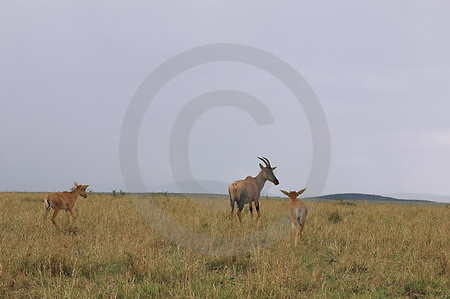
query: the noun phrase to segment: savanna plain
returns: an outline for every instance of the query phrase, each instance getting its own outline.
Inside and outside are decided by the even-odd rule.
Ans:
[[[70,226],[63,212],[59,213],[57,220],[62,229],[57,230],[49,219],[42,225],[44,193],[0,193],[0,298],[19,297],[114,297],[162,297],[227,298],[231,297],[284,298],[327,298],[348,297],[369,298],[400,297],[449,298],[450,210],[449,205],[434,205],[352,202],[346,200],[323,202],[305,199],[309,212],[302,240],[295,248],[290,234],[288,198],[276,200],[265,198],[260,199],[262,216],[257,223],[250,217],[247,207],[243,214],[243,226],[239,225],[237,217],[230,218],[228,197],[165,194],[137,195],[88,194],[88,199],[79,198],[75,205],[77,221]]]

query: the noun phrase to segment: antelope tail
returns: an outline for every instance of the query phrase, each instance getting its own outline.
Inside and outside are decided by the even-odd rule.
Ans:
[[[304,218],[305,217],[305,213],[301,210],[297,210],[296,215],[296,220],[299,225],[301,225]]]
[[[44,201],[46,210],[47,209],[50,209],[52,207],[49,201],[47,200],[49,199],[45,199]]]

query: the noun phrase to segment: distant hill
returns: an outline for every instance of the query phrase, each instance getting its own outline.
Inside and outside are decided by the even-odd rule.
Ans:
[[[338,200],[361,201],[367,201],[402,202],[418,202],[431,203],[433,202],[428,200],[410,199],[401,199],[393,197],[377,195],[370,194],[352,193],[343,193],[341,194],[333,194],[314,197],[314,199],[327,200]]]
[[[413,193],[397,193],[395,194],[387,194],[385,195],[389,197],[400,198],[407,200],[418,200],[429,201],[445,203],[450,203],[450,196],[433,194]]]
[[[342,193],[340,194],[332,194],[320,196],[312,197],[307,197],[308,199],[324,201],[342,200],[349,201],[357,201],[380,202],[405,203],[419,203],[428,204],[437,203],[429,200],[409,199],[401,199],[393,197],[370,194],[354,193]],[[193,197],[198,198],[221,199],[228,199],[228,194],[198,193],[159,193],[152,193],[155,194],[167,194],[172,196]],[[279,201],[279,200],[283,201],[287,198],[280,196],[261,195],[261,199],[263,200],[267,199]]]
[[[229,182],[223,182],[211,180],[197,180],[193,181],[183,181],[176,183],[172,183],[156,185],[147,185],[147,192],[153,193],[166,192],[173,194],[188,194],[201,196],[215,195],[216,198],[224,195],[228,196],[227,191]],[[323,200],[337,200],[341,199],[346,200],[369,201],[400,202],[416,202],[431,203],[435,202],[450,203],[450,196],[443,196],[428,194],[394,194],[380,195],[357,193],[343,193],[339,194],[332,194],[315,197],[312,198]],[[261,196],[267,197],[267,196],[273,199],[282,198],[281,194],[276,190],[271,191],[271,189],[266,187]]]

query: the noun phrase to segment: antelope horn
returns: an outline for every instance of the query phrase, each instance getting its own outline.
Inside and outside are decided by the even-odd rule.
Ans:
[[[267,159],[263,157],[262,158],[260,157],[256,157],[265,163],[266,167],[270,167],[270,161],[269,163]]]
[[[270,161],[265,157],[263,157],[267,162],[268,166],[271,167]]]

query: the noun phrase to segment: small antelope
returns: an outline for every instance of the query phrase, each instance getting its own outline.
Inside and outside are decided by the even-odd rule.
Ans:
[[[253,219],[253,209],[252,202],[256,202],[255,203],[257,214],[257,222],[260,217],[259,205],[259,201],[260,193],[263,188],[265,183],[268,180],[276,185],[280,184],[278,180],[275,176],[273,172],[277,167],[271,167],[270,162],[267,158],[263,157],[257,157],[266,164],[265,165],[259,164],[261,170],[257,176],[255,177],[248,176],[243,180],[236,181],[231,184],[228,189],[230,199],[231,211],[231,216],[233,217],[235,203],[236,201],[238,209],[237,213],[240,223],[242,223],[241,213],[243,209],[245,204],[249,204],[250,214]]]
[[[293,191],[288,192],[283,190],[279,190],[290,198],[290,212],[291,224],[293,229],[294,239],[294,246],[297,246],[297,241],[299,237],[301,238],[305,223],[308,211],[305,203],[297,199],[298,196],[303,193],[306,189],[306,188],[297,192]]]
[[[60,210],[65,210],[67,214],[67,218],[70,224],[70,215],[73,219],[72,223],[75,223],[76,218],[72,210],[74,206],[76,199],[80,196],[87,198],[86,189],[91,185],[80,185],[74,182],[74,188],[71,192],[63,191],[65,192],[52,193],[48,194],[44,202],[45,206],[45,210],[43,218],[44,224],[50,209],[53,209],[54,211],[51,219],[56,228],[58,229],[55,219]]]

